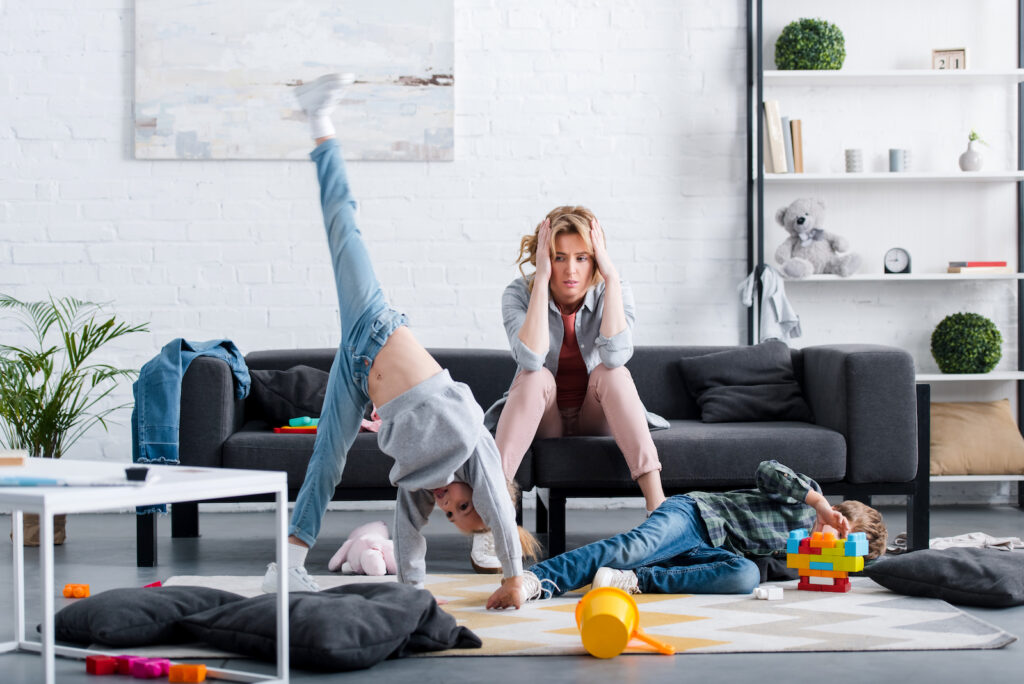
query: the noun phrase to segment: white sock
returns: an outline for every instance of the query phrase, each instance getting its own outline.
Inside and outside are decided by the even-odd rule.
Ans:
[[[288,555],[287,564],[289,568],[296,567],[303,567],[309,548],[296,544],[288,543],[287,546]]]
[[[309,120],[313,139],[316,140],[321,138],[335,135],[335,129],[328,113],[312,116],[311,115]]]

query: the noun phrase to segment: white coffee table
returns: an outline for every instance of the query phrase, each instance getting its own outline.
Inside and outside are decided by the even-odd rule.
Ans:
[[[92,512],[132,506],[202,500],[271,493],[276,497],[277,565],[286,567],[287,505],[286,476],[284,472],[168,466],[150,466],[146,484],[131,486],[89,486],[81,482],[102,479],[124,479],[126,463],[74,460],[28,459],[25,466],[0,466],[0,478],[17,476],[51,478],[76,483],[63,486],[0,486],[0,510],[12,510],[13,548],[14,641],[0,644],[0,652],[23,651],[41,653],[45,684],[55,684],[55,654],[81,659],[101,652],[55,645],[54,622],[54,595],[53,515]],[[41,641],[28,641],[25,632],[25,576],[22,514],[26,513],[38,513],[40,520],[40,566],[42,573],[42,618]],[[207,676],[240,681],[288,681],[289,642],[286,573],[279,573],[277,611],[277,678],[248,672],[210,668]]]

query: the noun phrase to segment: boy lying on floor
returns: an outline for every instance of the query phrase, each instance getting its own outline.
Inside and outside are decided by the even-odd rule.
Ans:
[[[757,488],[720,493],[700,492],[674,496],[662,503],[643,524],[625,533],[587,545],[536,564],[523,574],[522,602],[558,596],[592,582],[594,587],[614,586],[632,593],[738,594],[752,592],[759,584],[760,574],[756,564],[747,557],[768,556],[785,549],[790,530],[807,527],[845,537],[851,532],[865,532],[869,545],[868,559],[876,558],[885,552],[888,532],[878,511],[858,501],[846,501],[831,507],[814,480],[774,461],[761,462],[755,476]],[[488,601],[487,608],[501,607],[494,595]]]

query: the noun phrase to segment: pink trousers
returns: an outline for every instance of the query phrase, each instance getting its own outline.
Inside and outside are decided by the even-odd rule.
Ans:
[[[504,473],[507,479],[512,480],[533,438],[552,438],[575,435],[611,435],[622,452],[634,480],[649,472],[661,470],[659,458],[648,427],[645,411],[629,371],[623,365],[612,370],[600,364],[590,373],[585,401],[579,409],[559,410],[556,400],[556,382],[551,372],[545,368],[538,371],[523,371],[515,378],[498,422],[495,440],[501,456]]]

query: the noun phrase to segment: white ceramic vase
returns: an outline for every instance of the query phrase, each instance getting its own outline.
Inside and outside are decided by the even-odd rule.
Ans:
[[[971,140],[968,144],[968,149],[959,156],[959,166],[964,171],[977,171],[981,169],[983,161],[983,157],[976,149],[977,140]]]

